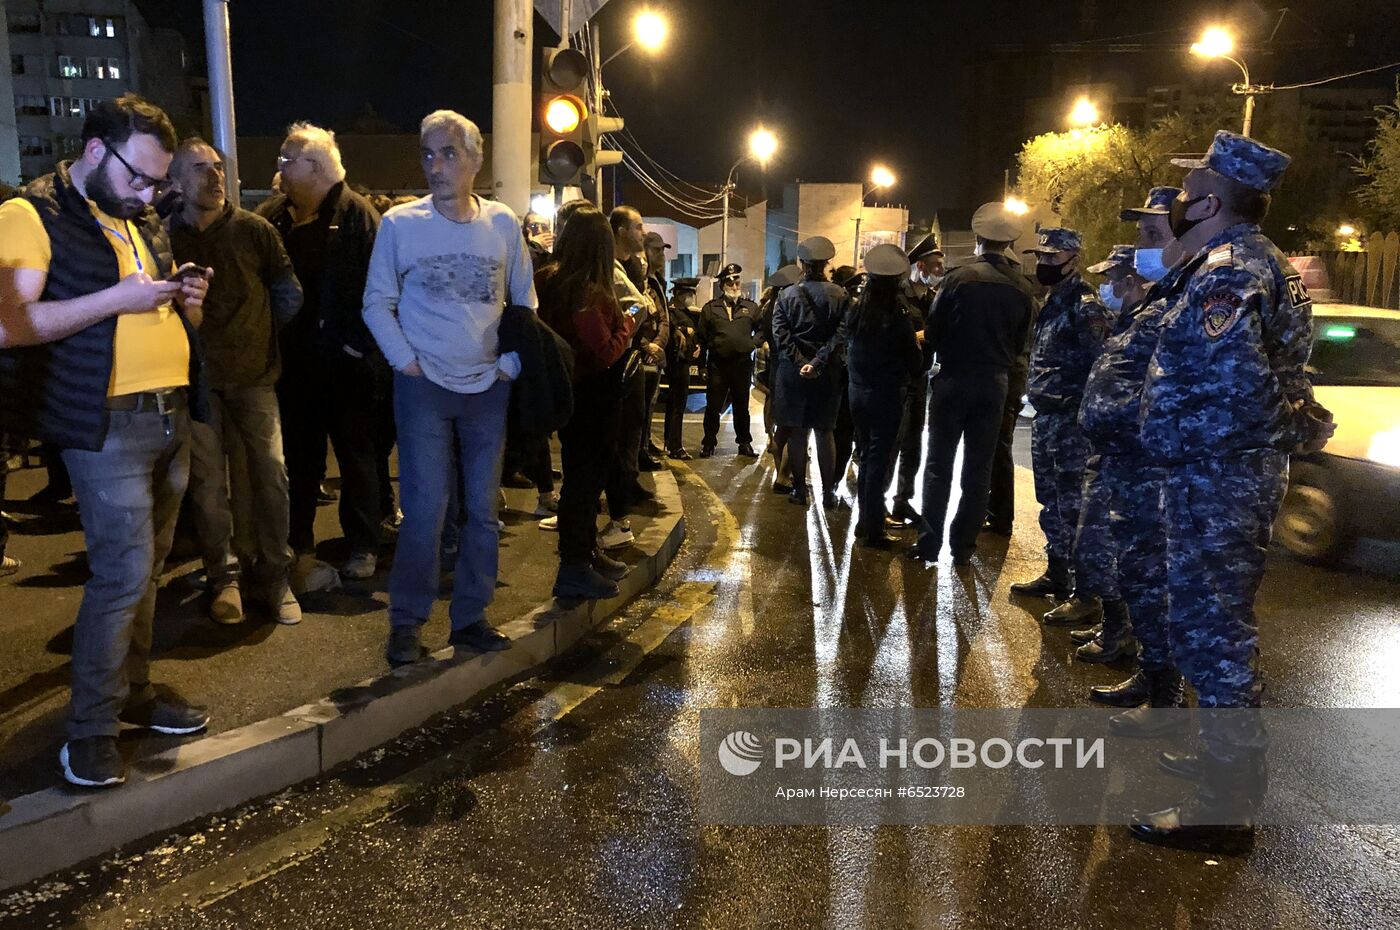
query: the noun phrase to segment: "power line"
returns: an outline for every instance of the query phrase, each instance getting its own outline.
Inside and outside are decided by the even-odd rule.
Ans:
[[[1270,91],[1282,91],[1308,88],[1363,75],[1400,67],[1400,61],[1346,74],[1326,78],[1316,81],[1285,85],[1270,86]]]

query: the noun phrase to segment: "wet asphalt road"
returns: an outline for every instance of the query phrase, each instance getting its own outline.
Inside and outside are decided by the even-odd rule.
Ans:
[[[1007,585],[1040,571],[1028,473],[1020,474],[1018,531],[1010,543],[985,536],[973,572],[917,568],[898,557],[851,549],[850,513],[803,512],[767,491],[771,470],[729,457],[724,443],[719,457],[679,470],[690,536],[663,584],[594,636],[567,663],[451,714],[320,782],[305,785],[24,889],[30,899],[0,896],[0,930],[52,926],[100,928],[405,928],[526,927],[1367,928],[1400,926],[1400,827],[1264,828],[1248,856],[1214,856],[1142,846],[1120,827],[780,828],[704,826],[695,815],[699,711],[714,706],[1077,706],[1087,686],[1119,680],[1122,670],[1073,663],[1065,632],[1042,629],[1032,613],[1007,599]],[[1325,706],[1400,706],[1400,577],[1358,570],[1323,571],[1277,556],[1260,598],[1269,704]]]

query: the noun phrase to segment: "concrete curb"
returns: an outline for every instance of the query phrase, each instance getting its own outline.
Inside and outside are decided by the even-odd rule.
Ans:
[[[513,640],[509,650],[457,660],[450,646],[417,663],[342,689],[321,700],[256,723],[189,742],[133,763],[125,786],[93,793],[61,785],[11,800],[11,811],[0,816],[0,889],[11,888],[145,837],[318,776],[506,680],[526,676],[568,649],[634,597],[656,583],[678,552],[686,532],[679,489],[669,470],[654,472],[662,516],[638,535],[634,545],[645,555],[620,584],[619,597],[562,608],[553,601],[498,627]]]

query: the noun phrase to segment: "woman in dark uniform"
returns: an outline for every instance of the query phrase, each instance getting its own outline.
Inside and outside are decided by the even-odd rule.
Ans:
[[[868,278],[861,296],[848,313],[846,353],[849,376],[849,397],[859,461],[857,482],[858,494],[857,543],[886,549],[896,541],[885,529],[885,494],[896,453],[896,445],[909,384],[924,368],[924,358],[911,321],[898,300],[900,280],[909,270],[909,258],[897,245],[883,244],[873,248],[864,256]]]
[[[826,265],[836,252],[830,240],[819,236],[802,241],[797,249],[804,280],[783,290],[775,305],[773,316],[773,340],[778,360],[774,381],[774,418],[779,429],[775,440],[787,449],[792,475],[791,503],[807,504],[807,454],[812,432],[816,434],[817,454],[825,507],[836,507],[834,430],[839,409],[841,350],[845,336],[844,318],[848,305],[846,291],[826,280]]]

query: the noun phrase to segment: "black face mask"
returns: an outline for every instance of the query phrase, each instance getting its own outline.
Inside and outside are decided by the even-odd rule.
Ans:
[[[1053,265],[1045,263],[1038,263],[1036,267],[1036,278],[1042,284],[1048,287],[1052,287],[1062,282],[1068,275],[1067,270],[1073,259],[1060,265]]]
[[[1188,219],[1185,214],[1194,205],[1209,198],[1210,194],[1188,200],[1175,199],[1170,204],[1169,225],[1174,238],[1180,239],[1202,222],[1209,217],[1204,217],[1200,219]]]

